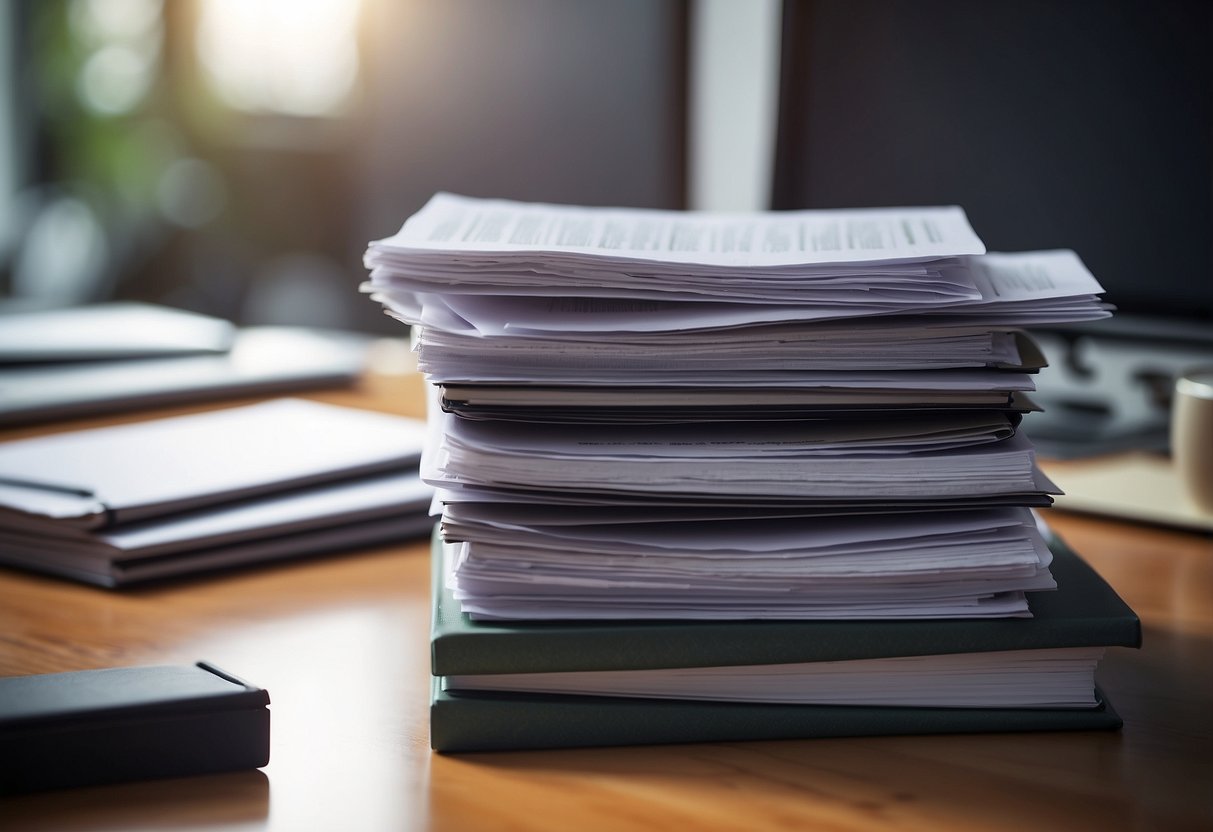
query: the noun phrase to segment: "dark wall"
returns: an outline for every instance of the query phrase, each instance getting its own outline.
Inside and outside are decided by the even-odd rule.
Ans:
[[[786,0],[782,119],[773,194],[775,208],[960,203],[991,250],[1075,248],[1125,312],[1177,315],[1213,322],[1213,178],[1211,140],[1213,4],[1180,0],[1077,2],[1018,0]]]
[[[441,3],[411,0],[370,6],[370,30],[365,152],[360,162],[362,225],[370,236],[390,234],[435,191],[444,190],[479,196],[604,205],[680,208],[684,202],[685,3],[680,0],[445,0]]]

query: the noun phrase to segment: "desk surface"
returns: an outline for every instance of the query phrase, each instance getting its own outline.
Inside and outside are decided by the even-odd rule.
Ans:
[[[1049,520],[1115,587],[1143,619],[1145,646],[1139,651],[1114,649],[1100,668],[1100,681],[1126,722],[1121,732],[814,740],[442,756],[428,750],[428,543],[424,541],[119,593],[0,569],[0,676],[133,664],[213,662],[268,689],[272,698],[272,759],[263,771],[67,791],[0,800],[0,829],[267,829],[606,830],[911,829],[1086,830],[1213,829],[1213,538],[1052,512]],[[317,394],[316,399],[420,416],[421,383],[414,374],[372,376],[357,390]],[[0,440],[47,431],[29,429],[0,431]],[[124,421],[118,417],[55,426],[59,428]]]

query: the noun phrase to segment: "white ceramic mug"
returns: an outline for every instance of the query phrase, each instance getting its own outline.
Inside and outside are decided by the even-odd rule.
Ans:
[[[1191,503],[1206,514],[1213,515],[1213,367],[1186,373],[1176,381],[1171,418],[1171,447],[1175,468],[1184,492]]]

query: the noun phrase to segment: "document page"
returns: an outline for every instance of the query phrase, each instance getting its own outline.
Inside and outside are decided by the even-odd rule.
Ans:
[[[514,252],[556,252],[588,254],[624,259],[721,266],[771,266],[926,259],[980,253],[986,250],[959,207],[770,212],[751,214],[722,214],[656,210],[594,208],[475,199],[440,192],[394,236],[378,243],[385,247],[433,251]]]
[[[1085,298],[1104,292],[1103,288],[1072,250],[1060,250],[1009,254],[992,254],[968,261],[976,282],[986,300],[1005,302],[1036,302],[1059,298]]]

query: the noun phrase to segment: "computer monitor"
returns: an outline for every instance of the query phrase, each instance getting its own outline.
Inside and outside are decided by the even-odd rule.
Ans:
[[[919,204],[961,204],[991,251],[1074,248],[1101,282],[1119,311],[1112,321],[1039,334],[1055,366],[1045,376],[1041,394],[1055,418],[1033,424],[1033,432],[1155,445],[1164,432],[1170,377],[1186,365],[1213,360],[1213,4],[1180,0],[1107,0],[1096,3],[940,0],[788,0],[784,3],[779,117],[772,201],[774,209]]]

